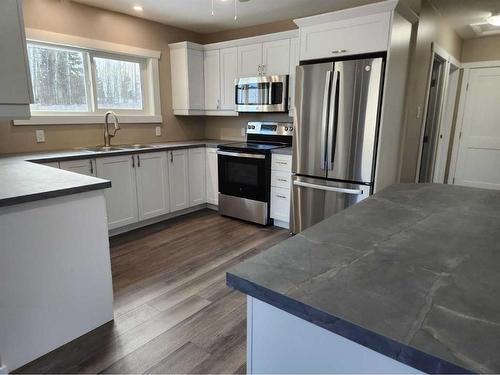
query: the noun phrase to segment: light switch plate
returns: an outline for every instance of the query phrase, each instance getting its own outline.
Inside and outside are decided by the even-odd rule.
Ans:
[[[155,128],[155,132],[156,136],[161,136],[161,128],[162,127],[158,126]]]
[[[41,143],[45,142],[45,135],[44,130],[39,130],[41,129],[37,130],[36,131],[36,141],[37,143]]]

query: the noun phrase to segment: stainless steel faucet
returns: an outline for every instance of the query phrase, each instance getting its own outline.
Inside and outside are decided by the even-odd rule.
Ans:
[[[118,118],[115,112],[111,111],[107,111],[105,115],[104,134],[104,146],[106,147],[110,147],[111,137],[112,139],[120,128]],[[109,122],[109,116],[112,115],[113,117],[114,127],[114,131],[111,135],[108,128]]]

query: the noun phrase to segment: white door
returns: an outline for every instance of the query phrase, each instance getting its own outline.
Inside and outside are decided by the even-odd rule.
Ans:
[[[97,177],[103,178],[111,181],[112,187],[104,190],[106,201],[108,220],[108,228],[112,229],[134,223],[138,221],[137,193],[136,186],[136,174],[135,161],[131,155],[123,155],[125,156],[106,157],[96,159],[96,165]]]
[[[219,50],[212,50],[208,51],[205,51],[204,66],[205,97],[205,110],[220,110],[220,90],[221,86],[220,73],[220,61]]]
[[[207,203],[218,206],[218,169],[217,148],[206,148],[206,185],[207,199]]]
[[[173,212],[184,209],[189,207],[188,173],[188,153],[186,149],[180,150],[169,151],[167,158],[169,181],[170,203],[170,210]]]
[[[494,189],[500,189],[500,85],[500,68],[482,68],[480,69],[472,69],[469,79],[469,86],[465,101],[465,110],[462,125],[454,183],[458,185]]]
[[[220,76],[221,80],[220,89],[220,101],[221,99],[220,108],[223,110],[235,110],[235,81],[238,76],[237,65],[238,67],[237,58],[238,54],[237,47],[220,49]]]
[[[238,77],[242,78],[249,77],[254,77],[260,75],[260,67],[262,63],[262,44],[260,43],[238,47]]]
[[[82,159],[78,160],[62,161],[58,163],[61,169],[81,174],[91,176],[96,176],[96,172],[95,161],[94,159]]]
[[[170,211],[168,176],[167,152],[155,152],[153,153],[146,153],[135,155],[136,159],[135,163],[137,176],[137,193],[139,216],[139,220],[143,220],[166,214]]]
[[[189,193],[190,207],[206,203],[206,170],[205,155],[206,153],[205,148],[193,148],[188,150],[189,160],[189,165],[188,169],[189,175]]]
[[[295,110],[294,104],[295,86],[295,82],[296,68],[299,64],[299,38],[294,38],[290,40],[290,60],[289,75],[290,73],[289,80],[289,88],[288,107],[290,116],[294,116]]]
[[[262,44],[262,61],[263,67],[262,67],[264,75],[285,75],[290,73],[290,39],[286,39],[274,41],[266,42]]]

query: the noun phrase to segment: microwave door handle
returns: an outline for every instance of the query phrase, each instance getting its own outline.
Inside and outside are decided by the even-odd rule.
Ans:
[[[323,108],[321,128],[321,137],[320,156],[321,154],[320,161],[320,169],[325,171],[326,165],[326,145],[327,139],[328,121],[330,101],[332,71],[327,71],[326,73],[324,94],[323,101]]]
[[[340,75],[338,70],[335,70],[333,74],[333,79],[330,102],[329,109],[328,131],[327,150],[327,169],[332,171],[335,154],[335,148],[337,131],[338,119],[338,99],[340,80]]]
[[[268,99],[268,104],[271,105],[273,104],[272,100],[273,96],[272,97],[273,87],[273,83],[271,82],[269,82],[269,86]]]
[[[342,193],[354,195],[360,195],[364,194],[363,190],[361,189],[352,189],[336,187],[331,186],[319,185],[296,180],[292,183],[296,186],[309,188],[321,190],[326,191]]]

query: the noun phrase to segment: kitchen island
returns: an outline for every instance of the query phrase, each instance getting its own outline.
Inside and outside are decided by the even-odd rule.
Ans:
[[[437,373],[500,372],[500,271],[500,192],[454,186],[427,184],[404,184],[393,186],[273,247],[229,270],[227,274],[227,285],[248,294],[248,373]]]

